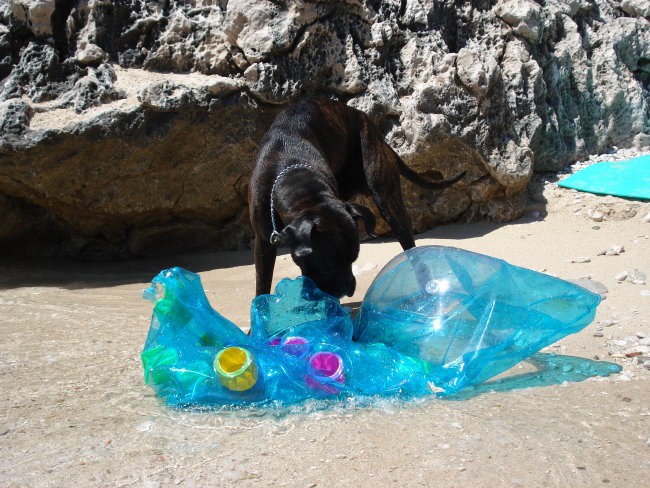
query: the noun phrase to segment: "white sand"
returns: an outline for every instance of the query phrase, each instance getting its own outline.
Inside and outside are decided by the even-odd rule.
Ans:
[[[623,366],[623,374],[577,382],[579,375],[566,370],[566,383],[479,394],[462,401],[428,400],[407,405],[390,402],[367,409],[338,409],[282,416],[178,412],[165,408],[143,383],[139,355],[148,329],[151,309],[138,295],[158,270],[177,264],[200,273],[212,305],[232,321],[247,327],[250,301],[253,297],[254,275],[250,252],[221,253],[133,263],[94,264],[26,263],[0,266],[0,384],[4,397],[0,405],[0,486],[214,487],[221,486],[370,486],[469,486],[473,487],[526,486],[616,487],[645,485],[650,471],[650,371],[636,359],[625,357],[624,350],[650,332],[650,284],[619,283],[615,278],[621,271],[638,269],[650,275],[650,223],[643,222],[650,204],[584,194],[547,185],[548,217],[535,218],[534,214],[507,225],[484,223],[444,226],[419,237],[416,243],[450,245],[499,257],[516,264],[570,279],[589,277],[610,289],[593,325],[549,348],[561,355],[612,362]],[[343,303],[360,302],[367,287],[384,264],[401,250],[394,241],[364,243],[360,256],[357,294]],[[275,277],[296,276],[297,269],[286,256],[279,258]],[[596,224],[586,214],[598,205],[611,214]],[[616,256],[597,256],[612,245],[622,245],[626,251]],[[524,363],[512,373],[530,372],[535,369]],[[591,258],[587,263],[570,263],[581,255]],[[540,375],[542,384],[551,376]]]

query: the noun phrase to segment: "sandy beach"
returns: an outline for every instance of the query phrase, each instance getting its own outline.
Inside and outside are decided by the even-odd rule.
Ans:
[[[0,271],[0,457],[0,486],[9,487],[99,486],[106,487],[284,486],[294,487],[395,486],[550,487],[639,486],[650,474],[650,307],[650,267],[650,203],[593,195],[560,188],[538,176],[539,198],[522,219],[508,224],[480,223],[441,226],[417,237],[417,245],[435,244],[453,246],[501,258],[508,262],[571,280],[580,279],[603,285],[608,290],[592,325],[543,351],[557,354],[552,364],[521,363],[500,382],[478,387],[457,400],[428,399],[410,403],[383,401],[365,409],[347,403],[323,411],[307,405],[279,416],[263,412],[190,412],[167,409],[144,383],[139,356],[150,324],[151,306],[139,294],[159,270],[178,265],[199,273],[213,308],[245,329],[249,324],[249,307],[255,289],[251,251],[201,254],[121,263],[79,263],[56,261],[1,262]],[[354,307],[384,264],[402,250],[393,239],[364,242],[357,264],[357,294],[341,301]],[[278,260],[274,279],[297,276],[298,270],[285,251]],[[607,377],[586,378],[583,372],[588,366],[604,372],[611,363],[621,367],[621,372]]]

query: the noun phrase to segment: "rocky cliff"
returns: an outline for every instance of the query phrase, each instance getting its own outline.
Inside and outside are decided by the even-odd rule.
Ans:
[[[379,124],[391,144],[417,172],[447,177],[465,169],[468,174],[462,184],[439,195],[402,183],[416,232],[444,221],[488,218],[505,221],[519,217],[525,205],[525,190],[533,172],[556,171],[578,159],[616,147],[650,147],[650,4],[645,0],[404,0],[400,1],[168,0],[12,0],[0,6],[0,250],[5,253],[60,254],[104,258],[203,248],[246,248],[250,238],[246,205],[247,181],[260,138],[280,109],[293,100],[314,93],[326,93],[370,114]]]

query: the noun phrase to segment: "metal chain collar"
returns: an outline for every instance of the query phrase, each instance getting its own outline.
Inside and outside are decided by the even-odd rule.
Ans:
[[[273,245],[278,245],[281,241],[281,235],[278,230],[275,215],[274,205],[274,201],[273,197],[276,186],[279,181],[289,170],[297,168],[304,168],[314,171],[309,165],[302,163],[298,163],[286,167],[277,175],[272,186],[270,194],[270,206],[272,226],[273,230],[270,237],[270,243]]]

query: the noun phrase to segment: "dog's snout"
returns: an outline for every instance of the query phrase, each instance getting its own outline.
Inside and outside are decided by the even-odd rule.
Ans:
[[[338,298],[345,296],[352,296],[356,288],[356,279],[351,274],[350,277],[338,277],[338,279],[334,280],[323,281],[318,279],[314,279],[318,287],[323,291]]]

